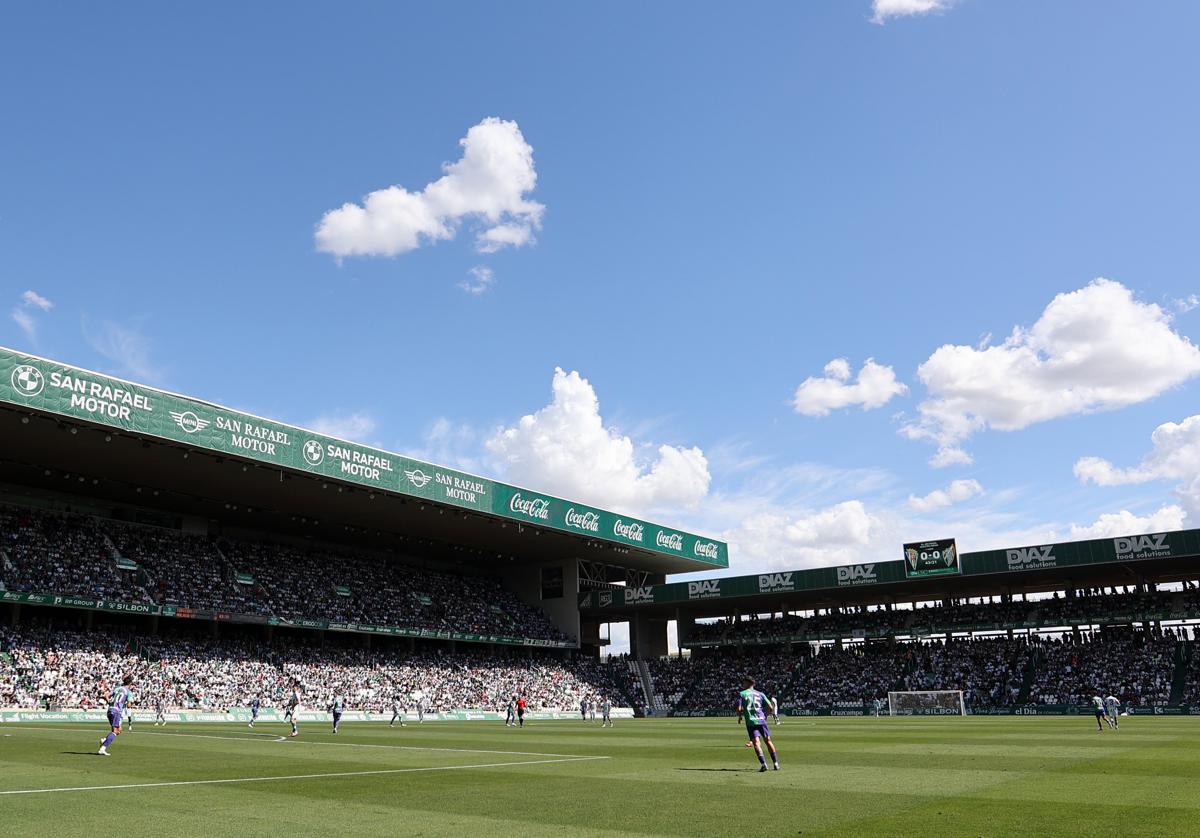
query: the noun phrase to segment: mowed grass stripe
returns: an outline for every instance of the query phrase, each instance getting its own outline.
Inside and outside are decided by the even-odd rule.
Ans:
[[[484,723],[433,723],[401,730],[366,724],[346,726],[338,740],[308,724],[299,743],[243,741],[235,726],[190,726],[183,731],[229,737],[215,740],[163,736],[121,737],[111,759],[61,755],[75,742],[99,740],[103,727],[47,732],[48,741],[18,735],[0,739],[0,788],[29,787],[35,775],[54,774],[43,786],[126,782],[126,774],[144,782],[414,767],[432,752],[382,747],[294,747],[306,741],[612,756],[610,760],[276,782],[120,790],[93,796],[136,802],[111,819],[103,807],[76,807],[59,835],[90,834],[103,827],[157,833],[180,812],[219,812],[222,835],[347,833],[461,836],[464,827],[482,835],[745,835],[748,828],[808,836],[969,835],[1192,835],[1196,812],[1188,796],[1200,719],[1143,719],[1116,734],[1096,734],[1088,717],[1017,719],[819,719],[776,728],[784,770],[760,775],[741,728],[731,719],[622,721],[614,731],[579,722],[545,723],[518,731]],[[5,796],[4,808],[19,827],[56,814],[43,795]],[[1155,777],[1146,770],[1157,761],[1165,772],[1189,772],[1188,778]],[[1105,815],[1072,819],[1088,805]],[[1155,795],[1155,782],[1172,784],[1172,794]],[[240,771],[247,762],[269,766],[262,772]],[[1116,783],[1128,790],[1118,796],[1104,792]],[[449,751],[438,754],[438,763],[462,756]],[[98,769],[101,780],[77,776]]]

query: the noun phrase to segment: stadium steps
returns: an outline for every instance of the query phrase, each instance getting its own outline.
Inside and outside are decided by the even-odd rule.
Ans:
[[[1187,684],[1190,657],[1195,654],[1195,642],[1187,643],[1176,643],[1175,666],[1172,681],[1172,685],[1168,703],[1172,705],[1177,705],[1181,703]]]
[[[236,580],[239,569],[222,548],[220,542],[213,542],[211,546],[218,559],[221,564],[223,573],[223,577],[229,590],[235,597],[240,596],[242,592],[238,590],[239,586]]]
[[[647,662],[643,660],[629,662],[640,678],[649,705],[656,716],[663,716],[667,714],[668,708],[662,697],[658,692],[654,682]]]

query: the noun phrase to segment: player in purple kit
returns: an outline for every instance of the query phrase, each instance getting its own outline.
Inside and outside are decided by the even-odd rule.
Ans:
[[[738,697],[737,716],[745,721],[748,735],[760,763],[760,773],[768,771],[762,747],[764,740],[771,755],[774,768],[777,772],[780,768],[776,749],[772,741],[767,723],[766,710],[768,700],[766,696],[754,688],[755,680],[748,676],[743,679],[743,688]]]
[[[132,691],[130,687],[133,681],[133,675],[127,675],[123,677],[122,686],[116,689],[111,698],[107,716],[111,729],[109,734],[102,740],[98,753],[105,756],[110,756],[107,749],[121,732],[122,716],[132,698]]]

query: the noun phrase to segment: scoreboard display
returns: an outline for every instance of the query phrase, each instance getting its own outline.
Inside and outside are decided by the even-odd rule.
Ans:
[[[948,574],[956,574],[961,571],[955,539],[945,539],[910,543],[904,545],[904,553],[906,578],[916,578]]]

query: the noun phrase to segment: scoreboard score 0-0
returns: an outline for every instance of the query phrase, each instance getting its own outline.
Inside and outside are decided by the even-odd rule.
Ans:
[[[947,574],[956,574],[961,571],[955,538],[909,543],[904,545],[905,573],[907,578],[916,578]]]

